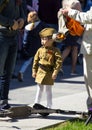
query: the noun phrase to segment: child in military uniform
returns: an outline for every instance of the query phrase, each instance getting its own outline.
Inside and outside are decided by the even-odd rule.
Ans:
[[[23,80],[24,74],[28,67],[32,62],[32,60],[37,50],[37,49],[41,47],[41,43],[39,33],[42,29],[46,27],[45,23],[41,21],[38,17],[38,15],[36,11],[30,11],[28,14],[27,18],[27,22],[28,22],[26,26],[25,26],[23,38],[23,46],[22,51],[23,57],[25,60],[25,61],[19,71],[18,76],[18,81],[22,82]]]
[[[41,38],[41,41],[42,47],[39,48],[35,55],[33,63],[32,72],[32,77],[35,78],[35,82],[37,82],[37,91],[35,100],[36,101],[34,102],[39,104],[41,100],[42,94],[44,87],[46,87],[47,101],[47,107],[50,108],[51,108],[52,104],[52,85],[53,85],[59,71],[61,67],[62,63],[62,59],[60,50],[54,46],[54,40],[52,38],[53,33],[57,32],[56,31],[55,29],[51,28],[44,28],[39,34]]]

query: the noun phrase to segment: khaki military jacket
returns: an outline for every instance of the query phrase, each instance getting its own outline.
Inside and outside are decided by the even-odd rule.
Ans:
[[[58,48],[55,47],[47,48],[43,46],[41,48],[40,47],[34,57],[33,65],[32,69],[32,73],[36,73],[35,83],[36,82],[40,84],[47,85],[52,85],[54,84],[54,80],[52,78],[52,74],[57,75],[62,65],[62,60],[61,53]]]

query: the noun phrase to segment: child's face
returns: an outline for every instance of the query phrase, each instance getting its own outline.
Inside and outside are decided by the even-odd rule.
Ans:
[[[48,47],[52,46],[53,42],[52,38],[50,37],[41,37],[41,43],[43,46]]]

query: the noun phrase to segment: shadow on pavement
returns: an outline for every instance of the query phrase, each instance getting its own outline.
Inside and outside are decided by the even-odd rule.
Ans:
[[[80,76],[83,76],[83,66],[81,65],[77,65],[76,69],[77,69],[78,74],[75,75],[71,75],[71,64],[70,63],[68,64],[65,63],[63,66],[64,75],[63,73],[63,76],[61,72],[59,72],[59,73],[56,80],[54,81],[57,82],[63,83],[61,82],[65,83],[64,82],[71,84],[75,84],[73,83],[78,84],[84,84],[84,82],[82,81],[75,81],[71,79],[74,78],[79,77],[80,79]],[[24,81],[22,82],[20,82],[16,79],[12,79],[11,85],[10,89],[16,89],[24,87],[34,87],[32,86],[36,85],[35,80],[36,79],[32,78],[32,65],[31,63],[24,74]],[[17,75],[20,69],[22,64],[24,64],[22,63],[24,62],[19,60],[16,65],[15,70],[16,75]]]

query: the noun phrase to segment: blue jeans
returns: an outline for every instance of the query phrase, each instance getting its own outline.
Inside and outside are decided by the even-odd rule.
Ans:
[[[24,74],[24,73],[28,67],[32,62],[33,57],[30,57],[29,59],[24,62],[19,72]]]
[[[0,88],[1,86],[0,92],[1,90],[0,94],[0,98],[1,100],[8,99],[9,89],[10,82],[12,74],[13,73],[16,61],[17,53],[18,46],[16,37],[15,36],[11,37],[7,37],[0,34],[0,72],[1,80],[1,84]]]

